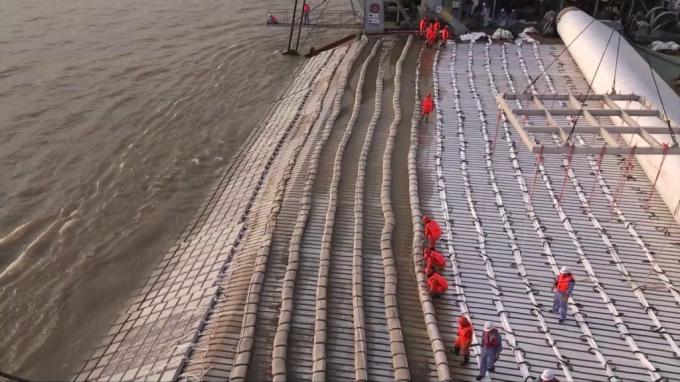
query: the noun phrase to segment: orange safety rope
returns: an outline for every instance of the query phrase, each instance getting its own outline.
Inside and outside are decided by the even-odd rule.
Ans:
[[[606,150],[606,145],[603,145],[601,150],[599,156],[596,167],[594,181],[593,179],[593,183],[588,200],[589,204],[592,199],[595,189],[595,187],[598,181],[598,178],[601,172],[601,166]]]
[[[651,187],[647,198],[643,205],[643,208],[648,209],[650,206],[651,199],[659,177],[662,170],[663,165],[667,156],[669,150],[669,146],[667,143],[663,143],[663,155],[655,178],[653,183]]]
[[[633,162],[634,158],[634,154],[637,146],[635,144],[631,149],[627,159],[624,163],[624,165],[617,181],[617,186],[614,193],[612,203],[610,207],[613,208],[617,204],[618,196],[623,190],[629,174],[634,167]]]
[[[569,170],[571,167],[575,146],[574,144],[570,144],[569,149],[569,151],[567,157],[567,163],[565,167],[565,174],[564,176],[558,201],[561,202],[563,196],[565,191],[567,179],[568,179],[568,174]]]
[[[540,151],[539,152],[536,157],[535,171],[530,192],[530,197],[533,201],[533,194],[534,192],[537,179],[538,171],[539,167],[543,162],[543,157],[544,145],[541,145]]]

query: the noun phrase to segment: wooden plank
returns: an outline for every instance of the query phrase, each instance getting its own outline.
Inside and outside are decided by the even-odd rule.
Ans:
[[[546,112],[545,117],[548,123],[548,125],[558,129],[560,135],[563,141],[567,141],[568,134],[562,129],[554,118],[551,114]],[[534,97],[534,102],[540,110],[544,110],[545,111],[546,109],[540,98],[536,97]]]
[[[530,151],[534,152],[533,150],[535,149],[533,140],[527,133],[522,124],[517,120],[516,115],[503,98],[503,94],[499,94],[497,98],[497,102],[506,116],[508,120],[518,133],[520,137],[524,143]]]
[[[614,148],[619,147],[619,146],[615,138],[605,129],[601,128],[599,131],[600,136],[606,141],[608,145]],[[583,107],[583,115],[586,120],[588,124],[592,126],[599,125],[599,123],[592,115],[587,108]],[[581,108],[583,104],[574,97],[572,95],[570,98],[570,103],[575,107]]]

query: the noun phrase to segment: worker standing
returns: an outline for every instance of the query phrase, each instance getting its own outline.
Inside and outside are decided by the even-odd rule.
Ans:
[[[305,2],[303,5],[303,23],[307,25],[311,24],[310,23],[310,17],[309,19],[311,9],[308,3]]]
[[[440,238],[442,233],[441,228],[436,221],[427,216],[423,216],[424,230],[425,239],[428,241],[430,250],[435,250],[435,244]]]
[[[449,38],[449,34],[448,27],[446,26],[444,26],[440,33],[442,42],[442,44],[445,48],[447,42]]]
[[[420,20],[419,27],[419,32],[421,36],[421,38],[426,39],[426,34],[428,23],[425,17]]]
[[[555,376],[554,372],[553,371],[549,369],[545,369],[542,373],[540,377],[540,381],[543,382],[560,382]]]
[[[429,277],[433,273],[440,273],[444,269],[446,264],[446,260],[442,254],[434,250],[429,248],[425,248],[424,251],[425,274]]]
[[[436,35],[438,34],[441,28],[441,22],[440,24],[439,20],[436,20],[433,25],[433,29]]]
[[[434,31],[434,30],[433,26],[429,26],[427,29],[426,34],[427,44],[428,46],[432,46],[435,42],[436,38],[436,34]]]
[[[480,373],[475,379],[479,381],[486,376],[487,371],[494,372],[495,370],[495,364],[502,350],[502,337],[498,331],[491,322],[486,322],[484,326],[484,330],[482,338],[481,349]]]
[[[560,316],[559,321],[561,323],[566,319],[567,311],[567,302],[573,291],[575,284],[575,280],[571,273],[570,267],[564,266],[560,270],[559,274],[553,285],[554,295],[554,303],[551,312],[558,312]]]
[[[463,360],[460,366],[464,366],[469,363],[470,355],[470,348],[472,343],[473,333],[473,328],[470,322],[465,315],[461,314],[458,319],[458,323],[457,336],[456,340],[454,344],[454,354],[456,355],[463,354]]]
[[[432,111],[433,111],[434,107],[434,102],[431,93],[428,93],[424,99],[423,99],[421,107],[422,117],[424,117],[427,123],[429,120],[429,116]]]
[[[448,288],[448,282],[443,276],[438,273],[434,273],[428,277],[427,282],[428,293],[433,297],[440,297]]]

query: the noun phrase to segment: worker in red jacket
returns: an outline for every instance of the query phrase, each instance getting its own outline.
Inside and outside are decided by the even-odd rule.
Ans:
[[[445,27],[440,32],[443,45],[445,46],[449,38],[449,33],[448,28],[447,26],[443,26]]]
[[[425,274],[428,276],[435,272],[440,273],[444,269],[446,264],[446,260],[442,254],[434,250],[429,248],[425,248],[424,251]]]
[[[436,38],[436,31],[435,33],[434,28],[432,25],[428,27],[426,32],[427,44],[428,46],[432,46],[435,42]]]
[[[305,2],[303,5],[303,23],[307,25],[311,24],[310,23],[310,20],[309,16],[310,16],[311,9],[308,3]]]
[[[564,266],[560,270],[560,272],[553,285],[554,295],[554,301],[552,309],[552,312],[558,312],[560,316],[559,321],[561,323],[566,319],[568,303],[568,300],[572,293],[575,285],[575,280],[571,273],[570,267]]]
[[[442,295],[448,288],[448,284],[446,279],[441,275],[437,273],[432,273],[427,280],[428,293],[433,297],[438,297]]]
[[[441,237],[442,231],[438,223],[429,217],[427,216],[423,216],[424,230],[424,235],[429,244],[429,248],[433,250],[435,249],[435,244]]]
[[[431,93],[428,93],[424,99],[423,99],[421,107],[422,117],[424,117],[427,123],[429,120],[429,116],[432,111],[433,111],[434,107],[434,102]]]
[[[419,31],[421,38],[425,39],[428,25],[426,18],[422,18],[419,23]]]
[[[458,323],[457,336],[456,340],[454,344],[454,354],[456,355],[463,354],[463,360],[460,366],[464,366],[469,363],[470,355],[470,348],[472,343],[473,335],[473,328],[470,322],[465,315],[461,314],[458,319]]]
[[[433,24],[433,29],[436,36],[439,32],[441,28],[441,24],[437,19]]]

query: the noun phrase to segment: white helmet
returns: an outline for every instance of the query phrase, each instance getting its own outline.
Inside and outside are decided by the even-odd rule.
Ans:
[[[545,369],[542,373],[541,376],[541,380],[544,381],[548,381],[554,378],[554,373],[553,371],[549,369]]]
[[[571,269],[567,266],[564,266],[560,269],[560,273],[563,274],[567,274],[571,273]]]
[[[494,325],[492,322],[488,321],[484,323],[484,331],[488,332],[489,331],[492,329],[493,329]]]

